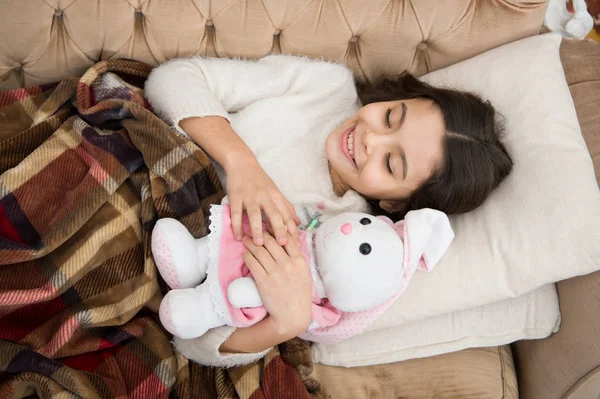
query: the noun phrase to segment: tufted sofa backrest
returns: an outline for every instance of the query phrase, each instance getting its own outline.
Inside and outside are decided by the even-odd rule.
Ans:
[[[374,80],[382,76],[394,76],[407,69],[418,75],[446,66],[502,44],[539,33],[546,8],[546,0],[103,0],[2,0],[0,7],[0,89],[37,85],[80,74],[97,61],[110,58],[125,58],[136,59],[154,65],[171,58],[192,55],[257,58],[273,53],[299,54],[330,59],[346,63],[353,69],[358,79]]]

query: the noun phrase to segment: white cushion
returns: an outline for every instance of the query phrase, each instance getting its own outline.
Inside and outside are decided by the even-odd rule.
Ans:
[[[314,344],[312,350],[313,361],[329,365],[349,367],[388,363],[437,355],[473,347],[497,346],[523,339],[544,338],[557,331],[561,320],[555,284],[548,284],[522,296],[474,308],[438,316],[400,326],[368,331],[334,345]]]
[[[450,217],[456,236],[454,242],[433,272],[415,275],[405,292],[388,311],[375,321],[368,331],[386,330],[388,334],[380,334],[371,339],[391,342],[403,332],[393,329],[416,321],[457,312],[523,295],[547,284],[600,270],[600,192],[594,176],[592,161],[582,136],[559,56],[561,37],[555,33],[528,38],[505,45],[423,77],[428,83],[472,91],[489,100],[505,118],[505,141],[514,161],[514,170],[482,206],[471,213]],[[464,323],[458,330],[477,347],[477,337],[483,344],[487,338],[479,329],[474,330],[469,318],[462,319],[459,312],[450,317],[454,324]],[[352,341],[356,347],[371,345],[369,335],[365,334]],[[486,321],[491,332],[504,322],[500,317]],[[505,340],[495,340],[494,345],[511,342],[516,335],[507,334]],[[462,349],[461,345],[450,346],[445,351]],[[334,357],[329,357],[328,364],[339,364]],[[505,307],[505,318],[511,314],[511,307]],[[480,309],[494,309],[495,304]],[[514,326],[516,332],[526,327]],[[392,356],[387,361],[401,360]],[[348,365],[353,359],[344,358]],[[534,310],[528,317],[539,313]]]

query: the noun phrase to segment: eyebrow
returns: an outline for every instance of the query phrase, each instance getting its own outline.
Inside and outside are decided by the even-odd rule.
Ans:
[[[408,167],[406,156],[402,148],[401,150],[401,147],[399,152],[403,163],[403,180],[406,180],[407,175]],[[406,117],[407,113],[407,107],[404,101],[401,105],[402,109],[402,112],[399,124],[399,130],[402,126]]]
[[[405,103],[403,103],[405,102],[401,103],[402,111],[401,117],[399,123],[399,129],[402,126],[406,117],[407,111],[407,107]]]
[[[400,154],[403,164],[403,180],[406,180],[408,167],[406,157],[404,152],[401,148],[400,150]]]

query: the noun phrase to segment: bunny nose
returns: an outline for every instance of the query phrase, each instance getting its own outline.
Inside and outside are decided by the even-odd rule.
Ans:
[[[352,227],[350,223],[345,223],[347,224],[342,225],[341,230],[342,233],[346,235],[347,235],[351,234],[352,230]]]

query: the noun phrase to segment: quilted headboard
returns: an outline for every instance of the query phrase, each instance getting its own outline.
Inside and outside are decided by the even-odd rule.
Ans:
[[[324,57],[349,64],[359,79],[373,79],[383,75],[392,76],[406,69],[420,75],[470,57],[501,44],[539,33],[547,5],[545,0],[122,0],[3,0],[0,9],[0,89],[28,86],[58,80],[68,76],[79,75],[95,62],[109,58],[132,58],[155,65],[170,58],[188,55],[203,55],[256,58],[275,52]]]

